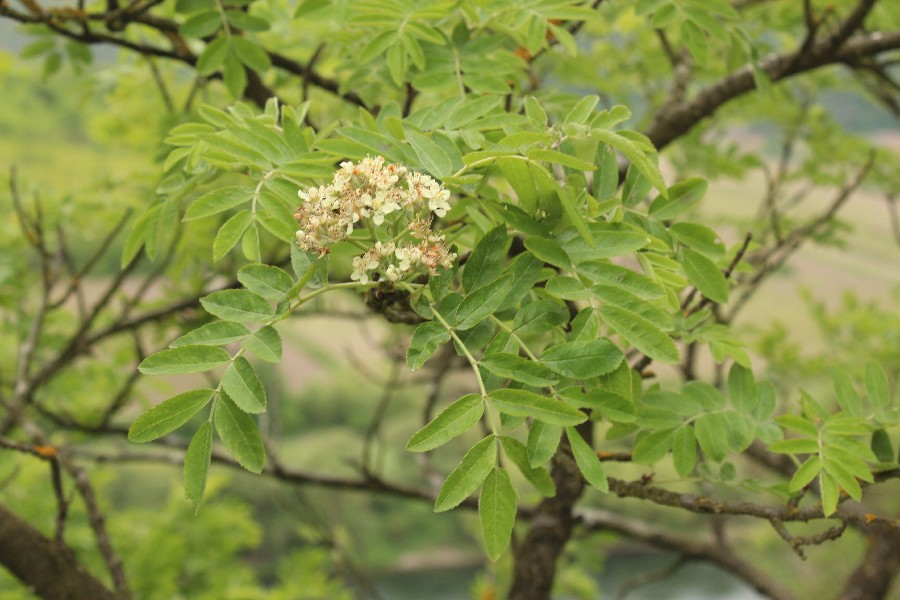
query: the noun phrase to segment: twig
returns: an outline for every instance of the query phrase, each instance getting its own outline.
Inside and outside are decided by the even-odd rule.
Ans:
[[[782,242],[775,245],[762,253],[758,260],[761,264],[760,268],[748,278],[740,282],[743,287],[743,293],[730,305],[728,314],[721,319],[726,323],[731,322],[760,286],[761,282],[784,264],[794,252],[796,252],[809,237],[831,222],[837,213],[862,184],[874,165],[876,154],[873,149],[865,163],[859,170],[854,178],[840,189],[826,211],[804,225],[797,227],[784,237]]]
[[[72,274],[69,284],[60,297],[50,302],[48,308],[54,309],[60,306],[70,297],[73,292],[77,291],[83,279],[93,268],[106,252],[111,244],[122,230],[132,211],[129,207],[124,212],[122,216],[119,220],[104,237],[100,244],[97,248],[91,255],[82,267]],[[61,227],[58,234],[62,244],[64,237],[64,232]]]
[[[621,497],[639,498],[663,506],[683,509],[691,512],[703,514],[720,514],[741,515],[769,520],[776,519],[786,522],[804,522],[826,518],[820,505],[801,508],[790,506],[772,506],[743,501],[727,501],[705,496],[675,492],[654,486],[650,486],[639,480],[629,482],[610,477],[608,479],[610,491]],[[845,508],[839,505],[834,517],[865,527],[886,525],[900,530],[900,519],[892,520],[888,518]]]
[[[808,545],[819,545],[825,542],[837,539],[842,536],[848,525],[848,521],[842,521],[840,525],[831,527],[820,533],[808,536],[795,536],[789,532],[781,519],[773,519],[769,522],[782,539],[786,541],[799,558],[806,560],[806,555],[802,547]]]

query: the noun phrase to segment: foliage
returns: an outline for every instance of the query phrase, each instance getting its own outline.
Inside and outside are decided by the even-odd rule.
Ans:
[[[28,204],[13,171],[9,195],[21,228],[2,271],[5,351],[0,442],[50,464],[59,530],[68,518],[63,478],[75,486],[99,552],[82,560],[107,571],[119,597],[308,597],[348,595],[324,571],[330,558],[315,549],[290,553],[279,560],[280,581],[265,590],[235,556],[260,544],[258,528],[243,502],[205,501],[217,487],[214,464],[223,463],[294,485],[309,484],[431,501],[435,512],[474,509],[487,559],[512,561],[510,598],[549,598],[557,560],[575,528],[606,530],[720,564],[772,598],[789,598],[797,582],[773,583],[729,550],[648,522],[614,496],[699,514],[745,515],[769,522],[794,552],[839,538],[848,527],[900,547],[895,518],[856,505],[899,473],[897,379],[890,343],[834,362],[801,363],[787,353],[776,330],[758,350],[771,364],[772,383],[734,322],[737,314],[775,271],[806,242],[841,247],[845,229],[836,214],[867,180],[892,199],[900,157],[845,129],[820,98],[856,79],[864,91],[896,113],[887,61],[900,47],[900,15],[884,1],[841,2],[825,7],[714,0],[471,2],[320,2],[180,0],[173,3],[64,9],[1,6],[0,16],[25,23],[34,39],[21,55],[41,58],[46,78],[68,64],[77,75],[96,71],[90,48],[101,41],[124,47],[146,62],[166,110],[154,123],[135,123],[142,98],[119,116],[135,146],[158,130],[158,180],[119,221],[115,202]],[[304,313],[357,311],[376,318],[388,360],[378,359],[359,341],[360,367],[387,377],[371,421],[361,418],[358,398],[346,423],[361,433],[361,459],[351,468],[289,465],[278,414],[291,406],[271,372],[295,358],[294,325]],[[162,512],[116,512],[106,531],[83,461],[174,458],[152,453],[175,447],[194,517],[173,497]],[[758,170],[766,180],[757,215],[732,215],[746,236],[720,232],[705,210],[710,180],[749,177]],[[846,325],[872,331],[872,313],[849,304],[838,320],[815,308],[821,330],[847,348]],[[785,377],[810,365],[831,370],[831,387],[805,391],[784,384]],[[85,221],[107,223],[108,234],[86,252],[65,236]],[[777,135],[758,153],[730,140],[757,129]],[[542,539],[532,518],[548,512],[563,535],[559,541]],[[392,404],[404,364],[423,385]],[[560,580],[581,595],[593,594],[593,585],[574,567]],[[82,281],[101,262],[114,271],[88,295]],[[839,523],[815,535],[792,534],[785,523]],[[118,91],[149,88],[120,68]],[[97,117],[99,138],[118,128],[116,116]],[[893,563],[886,565],[876,595],[889,593]],[[306,407],[287,420],[288,432],[302,425]],[[851,76],[827,68],[840,62],[854,67]],[[119,445],[126,428],[128,440],[157,450]],[[192,563],[205,547],[217,551]]]

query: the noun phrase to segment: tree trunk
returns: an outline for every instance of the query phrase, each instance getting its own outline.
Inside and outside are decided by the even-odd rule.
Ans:
[[[545,498],[539,506],[525,538],[515,551],[513,581],[508,600],[549,600],[555,576],[557,561],[572,533],[575,522],[573,507],[583,492],[584,482],[572,455],[567,442],[563,441],[553,460],[552,476],[557,488],[557,494],[551,498]]]
[[[36,595],[47,600],[116,600],[117,596],[92,575],[76,558],[68,547],[45,537],[37,530],[0,504],[0,563]]]
[[[860,564],[852,574],[839,598],[841,600],[883,600],[890,591],[892,582],[900,567],[900,531],[892,527],[880,527],[872,529],[868,536],[866,552]]]

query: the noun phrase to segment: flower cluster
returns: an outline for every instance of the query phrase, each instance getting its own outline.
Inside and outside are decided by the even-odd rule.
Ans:
[[[332,245],[348,238],[357,226],[369,226],[372,231],[385,223],[388,216],[396,215],[388,221],[390,241],[378,241],[362,255],[354,257],[352,279],[364,283],[373,280],[375,272],[388,281],[395,282],[412,273],[425,270],[434,275],[439,267],[450,268],[456,257],[447,246],[442,235],[431,229],[432,217],[444,217],[449,209],[449,192],[428,175],[408,171],[405,167],[388,163],[381,156],[364,158],[360,163],[343,162],[329,185],[299,190],[298,195],[303,201],[295,215],[299,225],[296,235],[298,247],[321,257],[328,253]],[[402,239],[409,236],[419,241],[400,243]]]

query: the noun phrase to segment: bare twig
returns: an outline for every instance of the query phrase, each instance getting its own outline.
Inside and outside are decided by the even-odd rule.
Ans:
[[[739,282],[743,290],[740,296],[729,305],[729,313],[721,319],[726,323],[731,322],[760,287],[760,283],[779,268],[813,235],[832,222],[838,212],[862,184],[874,165],[876,154],[872,150],[866,162],[858,171],[855,177],[840,188],[826,211],[805,224],[794,229],[778,243],[760,253],[756,260],[761,265],[752,275]]]

